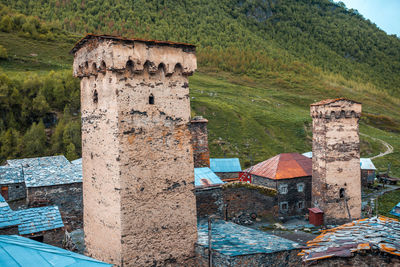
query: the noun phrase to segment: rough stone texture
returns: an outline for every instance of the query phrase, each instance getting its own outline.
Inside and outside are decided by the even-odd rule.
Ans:
[[[338,258],[338,257],[315,261],[304,265],[327,267],[339,267],[337,266],[346,267],[354,266],[361,267],[381,267],[379,266],[388,267],[400,267],[400,257],[388,254],[388,253],[373,252],[367,251],[366,253],[360,254],[356,254],[352,257],[344,257]]]
[[[283,217],[300,216],[308,214],[308,210],[311,206],[312,177],[299,177],[287,179],[282,179],[276,180],[258,176],[252,174],[252,183],[256,185],[260,185],[276,189],[278,191],[278,195],[274,198],[276,207],[278,211],[278,216]],[[287,193],[283,194],[280,189],[282,185],[287,185]],[[286,202],[289,209],[285,210],[281,208],[281,204]],[[298,185],[303,183],[303,191],[301,192],[298,191]],[[299,202],[303,201],[303,208],[299,208]]]
[[[3,228],[0,229],[0,235],[18,235],[19,233],[17,224],[16,226],[14,226]]]
[[[21,235],[27,238],[29,238],[43,236],[43,243],[44,243],[62,248],[62,244],[64,237],[65,232],[64,228],[59,228],[57,229],[40,232],[34,234],[26,235]]]
[[[70,231],[83,227],[83,211],[82,188],[82,183],[75,183],[73,184],[67,184],[50,186],[36,187],[31,187],[27,188],[27,201],[28,207],[32,207],[45,206],[53,205],[58,206],[65,225],[68,231]]]
[[[313,206],[318,207],[325,212],[324,218],[326,224],[341,224],[350,220],[346,206],[346,199],[351,215],[351,219],[358,219],[361,215],[360,149],[359,142],[359,120],[361,113],[361,104],[349,100],[341,99],[311,105],[311,115],[313,119],[313,153],[312,164],[313,168],[312,183],[312,202]]]
[[[270,253],[264,253],[247,255],[235,256],[227,256],[215,251],[214,250],[212,255],[213,263],[212,267],[224,267],[228,266],[233,267],[237,266],[238,267],[252,267],[256,266],[265,267],[270,266],[277,267],[298,266],[302,266],[301,257],[297,256],[299,249],[295,249],[297,250],[292,250],[280,252]],[[196,245],[196,252],[198,260],[198,266],[204,267],[208,267],[208,254],[209,256],[208,248],[200,245]]]
[[[207,125],[208,121],[199,115],[191,120],[190,126],[190,130],[192,137],[191,141],[193,149],[194,166],[195,168],[202,167],[210,167],[210,159],[208,143],[208,134]]]
[[[81,78],[82,139],[83,171],[84,225],[86,247],[89,256],[120,266],[162,266],[166,265],[189,266],[193,264],[195,243],[197,235],[196,222],[196,206],[194,192],[194,171],[190,132],[188,126],[190,122],[190,107],[188,77],[196,68],[196,59],[194,49],[165,44],[151,44],[144,42],[97,38],[88,40],[75,54],[74,67],[74,75]]]
[[[374,183],[372,182],[376,175],[375,172],[375,170],[361,170],[361,183],[363,187],[367,187],[369,185]],[[370,179],[367,178],[371,177],[370,178]]]
[[[216,172],[215,174],[223,181],[229,182],[230,181],[239,180],[239,172]]]
[[[223,197],[225,209],[224,212],[228,220],[243,212],[250,214],[254,213],[258,216],[277,215],[276,197],[267,195],[260,193],[257,189],[239,188],[224,188],[222,192],[223,193]]]
[[[224,218],[224,201],[222,195],[222,187],[211,187],[209,188],[196,188],[195,195],[196,193],[196,203],[197,217],[200,218],[206,217],[212,215],[216,215],[221,218]]]
[[[8,201],[13,201],[26,198],[26,192],[25,183],[15,183],[11,184],[1,184],[0,187],[7,186],[8,188],[8,197],[7,199],[4,195],[3,197]]]

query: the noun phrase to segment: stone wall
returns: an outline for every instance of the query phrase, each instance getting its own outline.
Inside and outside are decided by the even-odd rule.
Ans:
[[[67,184],[50,186],[36,187],[31,187],[27,188],[27,201],[28,207],[33,207],[54,205],[58,206],[64,223],[68,231],[71,231],[83,227],[83,212],[82,189],[82,183],[75,183],[71,184]]]
[[[361,170],[361,183],[363,187],[367,187],[369,184],[373,184],[374,182],[374,180],[372,178],[375,178],[375,170]],[[370,177],[371,178],[369,181],[368,177]]]
[[[208,142],[208,134],[207,125],[208,121],[201,116],[197,116],[191,120],[190,126],[190,130],[192,137],[191,141],[193,149],[194,165],[195,168],[200,167],[210,167],[210,160]]]
[[[12,184],[2,184],[1,187],[3,186],[7,186],[8,188],[8,199],[5,200],[10,201],[12,201],[26,198],[26,192],[25,183],[14,183]]]
[[[81,78],[82,135],[85,238],[88,254],[98,259],[120,266],[162,266],[166,265],[189,266],[194,263],[194,245],[197,239],[193,157],[189,127],[190,119],[190,106],[188,78],[196,68],[196,59],[193,46],[160,42],[89,36],[83,41],[79,42],[75,49],[74,75]]]
[[[16,226],[14,226],[3,228],[0,229],[0,235],[18,235],[19,233],[17,224]]]
[[[224,180],[231,181],[233,179],[238,179],[239,177],[239,172],[217,172],[215,173],[221,180],[226,181]]]
[[[222,196],[222,187],[210,187],[208,188],[196,188],[196,203],[197,217],[200,218],[206,217],[212,215],[216,215],[221,218],[224,218],[224,200]]]
[[[366,251],[365,253],[361,254],[357,253],[352,257],[337,257],[320,260],[312,262],[308,265],[312,266],[329,267],[346,266],[369,267],[375,266],[378,267],[378,266],[387,267],[396,267],[400,266],[400,257],[392,255],[385,253]]]
[[[358,219],[361,215],[361,194],[360,161],[359,130],[358,120],[361,114],[361,104],[349,100],[341,99],[312,104],[311,107],[311,115],[313,119],[313,157],[312,204],[325,212],[325,223],[330,224],[341,224],[350,220],[347,208],[349,209],[351,215],[351,219]]]
[[[59,228],[51,230],[45,231],[44,231],[28,235],[21,235],[27,238],[29,238],[43,236],[43,243],[44,243],[62,248],[62,245],[64,237],[65,232],[64,228]]]

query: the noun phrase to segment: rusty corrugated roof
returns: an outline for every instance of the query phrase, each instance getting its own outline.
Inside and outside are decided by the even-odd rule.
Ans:
[[[249,168],[248,170],[251,174],[272,179],[286,179],[291,178],[311,176],[312,174],[312,160],[298,153],[283,153],[278,155]]]
[[[109,39],[118,41],[122,41],[128,43],[132,43],[136,41],[141,42],[152,45],[166,45],[178,47],[185,47],[190,48],[194,50],[196,46],[191,44],[183,43],[179,42],[163,41],[153,40],[149,40],[137,38],[127,38],[116,36],[107,35],[103,35],[87,34],[87,35],[78,41],[72,49],[71,52],[73,54],[77,51],[88,41],[92,39]]]
[[[337,98],[335,99],[326,99],[312,104],[309,106],[314,106],[325,105],[339,101],[343,100],[355,103],[361,104],[361,103],[356,101],[344,98]]]

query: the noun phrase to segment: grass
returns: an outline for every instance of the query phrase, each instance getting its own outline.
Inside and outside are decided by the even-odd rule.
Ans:
[[[379,214],[385,216],[397,219],[400,219],[400,218],[389,213],[393,208],[396,204],[400,202],[400,190],[398,189],[399,190],[392,191],[385,194],[378,199],[378,206]]]

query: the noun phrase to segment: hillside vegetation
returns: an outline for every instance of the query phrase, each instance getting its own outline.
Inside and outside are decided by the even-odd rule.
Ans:
[[[375,161],[382,170],[392,161],[392,173],[400,175],[400,40],[396,37],[387,35],[356,12],[329,1],[234,1],[230,0],[214,1],[101,1],[12,1],[0,0],[6,6],[0,6],[0,65],[2,72],[0,79],[0,160],[12,157],[66,153],[70,159],[80,156],[79,82],[71,76],[72,55],[67,54],[75,41],[86,32],[102,33],[196,43],[200,71],[190,78],[192,113],[205,116],[209,119],[211,155],[217,157],[239,156],[244,167],[283,152],[305,152],[311,149],[309,104],[327,97],[346,97],[363,102],[363,116],[360,129],[362,133],[385,140],[394,147],[396,152]],[[362,136],[362,156],[376,155],[384,149],[381,143]],[[54,125],[52,113],[57,115],[58,122]],[[33,21],[33,27],[22,26]]]

